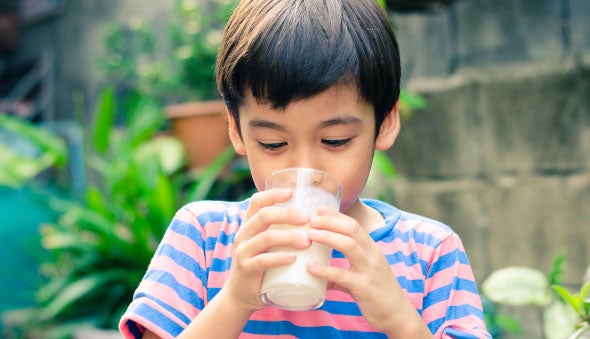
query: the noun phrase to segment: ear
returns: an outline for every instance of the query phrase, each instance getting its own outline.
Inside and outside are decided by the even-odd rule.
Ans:
[[[228,109],[228,124],[229,136],[236,153],[243,156],[246,155],[246,150],[245,145],[240,135],[237,124],[233,116]]]
[[[375,149],[380,151],[384,151],[390,148],[394,143],[399,133],[400,129],[399,104],[399,98],[394,105],[393,109],[386,117],[381,125],[380,129],[375,142]]]

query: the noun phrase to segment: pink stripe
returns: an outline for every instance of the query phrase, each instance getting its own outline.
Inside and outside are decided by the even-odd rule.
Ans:
[[[227,280],[229,275],[229,271],[221,272],[210,271],[208,279],[208,286],[211,288],[222,288],[223,286]]]
[[[151,286],[154,287],[149,295],[166,303],[173,306],[191,319],[197,316],[200,310],[190,303],[185,301],[178,297],[177,292],[169,287],[165,285],[158,283],[152,283]],[[166,310],[160,306],[160,305],[145,297],[136,299],[139,300],[149,300],[149,304],[160,312],[164,314]],[[205,303],[207,302],[205,295]]]
[[[207,261],[207,267],[210,267],[211,263],[214,258],[216,259],[223,260],[223,261],[229,258],[233,255],[234,245],[233,243],[228,245],[227,246],[221,243],[216,243],[216,244],[213,250],[211,250],[207,251],[206,259]]]
[[[167,244],[196,260],[200,265],[204,266],[203,258],[205,258],[204,252],[202,248],[195,243],[195,240],[182,235],[175,232],[168,232],[163,240],[165,244]]]
[[[192,272],[183,267],[176,264],[173,260],[166,256],[157,256],[152,262],[149,269],[157,270],[161,270],[173,275],[176,280],[181,284],[185,286],[190,286],[193,290],[197,292],[200,297],[206,300],[206,294],[204,295],[205,288],[203,285],[201,280]],[[143,280],[140,285],[146,284],[146,291],[149,291],[154,294],[157,290],[153,288],[155,286],[155,282],[148,280]]]
[[[291,312],[287,314],[283,311],[271,307],[267,307],[254,313],[250,319],[268,322],[282,321],[286,320],[296,326],[305,327],[331,326],[339,330],[346,331],[355,331],[376,332],[366,321],[364,317],[360,316],[356,316],[332,314],[322,310],[318,310],[303,312]]]
[[[408,267],[405,263],[400,262],[390,266],[392,270],[397,277],[405,277],[410,280],[423,280],[424,278],[422,272],[421,267],[418,262],[413,265]]]
[[[396,228],[404,233],[413,230],[423,233],[427,233],[435,237],[440,240],[447,238],[452,233],[448,230],[443,227],[439,225],[422,220],[401,220],[396,226]]]
[[[469,280],[473,281],[474,279],[473,275],[468,265],[458,264],[453,266],[435,273],[435,275],[425,281],[426,291],[431,291],[444,286],[451,284],[455,278]]]

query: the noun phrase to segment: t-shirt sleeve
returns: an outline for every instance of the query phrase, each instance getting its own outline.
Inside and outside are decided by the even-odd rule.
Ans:
[[[162,338],[173,338],[179,335],[186,326],[196,317],[207,301],[206,285],[204,232],[194,212],[185,207],[177,212],[161,241],[150,263],[146,273],[136,290],[132,302],[121,319],[119,325],[119,329],[125,338],[141,338],[146,328]]]
[[[491,338],[486,329],[483,314],[481,300],[469,261],[463,247],[461,240],[457,234],[453,233],[445,237],[435,250],[427,272],[425,284],[425,294],[423,302],[423,317],[435,338]]]

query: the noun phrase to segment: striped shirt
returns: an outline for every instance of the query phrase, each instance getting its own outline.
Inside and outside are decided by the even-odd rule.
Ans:
[[[127,311],[122,317],[119,327],[126,338],[140,338],[145,328],[164,338],[175,338],[221,289],[229,274],[234,238],[242,222],[249,202],[202,201],[189,204],[179,210],[165,234]],[[436,338],[491,338],[485,328],[481,302],[471,268],[460,239],[450,228],[436,221],[401,211],[390,205],[376,200],[363,200],[364,203],[380,212],[385,217],[385,225],[370,234],[387,259],[400,285]],[[276,338],[386,338],[385,334],[377,332],[367,323],[353,299],[344,292],[330,290],[322,307],[316,310],[295,312],[268,307],[253,313],[239,338],[271,337]],[[348,260],[339,252],[334,250],[331,266],[348,267]]]

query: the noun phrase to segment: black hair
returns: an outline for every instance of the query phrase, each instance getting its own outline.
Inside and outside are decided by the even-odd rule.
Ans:
[[[374,0],[241,0],[226,26],[217,59],[216,72],[217,86],[239,128],[239,107],[248,89],[258,102],[268,104],[274,109],[283,109],[293,101],[314,96],[335,85],[355,83],[361,99],[374,106],[376,132],[399,98],[401,72],[398,45],[392,28],[385,12]]]

